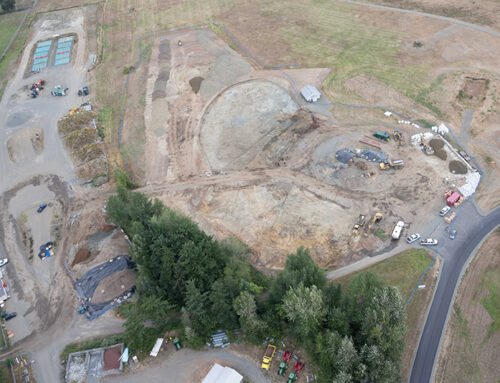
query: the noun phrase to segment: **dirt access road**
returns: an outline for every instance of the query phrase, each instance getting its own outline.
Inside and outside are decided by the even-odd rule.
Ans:
[[[201,381],[214,363],[233,368],[245,377],[245,379],[253,383],[270,383],[271,381],[263,373],[258,363],[254,361],[228,351],[220,350],[198,351],[187,349],[182,349],[181,351],[172,353],[157,364],[140,367],[129,374],[125,375],[105,378],[103,382],[135,383],[137,382],[162,383],[166,381],[180,383],[192,383]]]
[[[0,222],[0,257],[9,257],[9,262],[5,269],[11,297],[6,303],[7,312],[17,311],[18,316],[7,323],[7,330],[13,330],[12,347],[2,357],[10,356],[21,351],[28,351],[36,361],[35,372],[38,382],[56,382],[61,380],[59,354],[66,344],[85,338],[123,331],[121,321],[105,316],[91,322],[75,313],[76,301],[72,284],[65,271],[63,263],[70,244],[66,233],[71,222],[70,217],[73,205],[89,192],[73,182],[74,172],[57,132],[57,121],[72,108],[80,105],[84,101],[75,94],[86,80],[87,43],[84,28],[85,12],[79,9],[48,13],[38,18],[33,27],[33,33],[24,51],[17,71],[9,83],[0,104],[0,115],[5,117],[0,122]],[[33,47],[38,41],[66,34],[76,35],[71,64],[57,67],[49,67],[36,76],[25,77]],[[37,99],[29,99],[23,86],[44,78],[48,84]],[[57,242],[55,256],[42,261],[37,257],[39,244],[50,240]],[[70,89],[66,97],[52,97],[49,92],[56,84]],[[41,202],[49,205],[40,215],[35,211]],[[27,235],[23,238],[18,229],[21,223],[25,226]],[[34,128],[38,134],[30,134]],[[33,253],[30,260],[30,248]]]

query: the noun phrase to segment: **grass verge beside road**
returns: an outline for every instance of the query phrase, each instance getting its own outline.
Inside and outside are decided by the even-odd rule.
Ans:
[[[405,302],[408,299],[423,273],[432,261],[433,257],[424,250],[420,249],[410,249],[387,260],[376,264],[360,272],[359,273],[369,272],[373,273],[383,280],[389,285],[397,287],[401,294]],[[438,266],[436,261],[424,278],[420,283],[426,286],[424,289],[416,291],[411,300],[407,308],[407,334],[405,340],[405,346],[402,358],[401,374],[405,380],[408,377],[413,359],[414,352],[417,346],[421,330],[425,320],[425,315],[432,298],[437,279],[437,274]],[[344,286],[348,285],[350,278],[358,273],[354,273],[334,281],[340,283]]]
[[[468,267],[463,277],[457,292],[456,299],[452,309],[444,337],[437,367],[435,383],[497,382],[500,375],[500,368],[498,362],[498,351],[500,347],[500,330],[499,326],[500,316],[500,300],[499,296],[500,286],[500,259],[497,252],[500,247],[500,232],[497,228],[485,241]]]

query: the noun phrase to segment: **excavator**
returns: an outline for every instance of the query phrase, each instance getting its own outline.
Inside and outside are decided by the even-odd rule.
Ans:
[[[403,133],[399,130],[394,130],[393,134],[394,140],[398,142],[398,146],[401,146],[404,142]]]
[[[368,224],[367,231],[370,231],[374,224],[377,224],[381,222],[383,218],[383,214],[377,212],[372,218],[369,225]]]
[[[422,150],[426,155],[432,155],[434,154],[434,150],[433,149],[425,140],[423,134],[420,134]]]

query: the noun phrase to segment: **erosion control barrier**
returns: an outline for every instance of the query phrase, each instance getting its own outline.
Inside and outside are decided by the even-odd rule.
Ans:
[[[135,285],[116,297],[105,302],[92,303],[91,300],[97,287],[101,280],[117,272],[128,268],[132,269],[136,267],[135,263],[131,261],[127,255],[120,255],[104,263],[94,267],[87,272],[83,277],[75,280],[74,285],[77,293],[80,298],[82,304],[86,309],[86,315],[88,319],[95,319],[110,309],[132,297],[135,291]]]

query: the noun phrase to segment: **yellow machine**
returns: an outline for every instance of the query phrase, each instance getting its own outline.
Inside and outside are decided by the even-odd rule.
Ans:
[[[354,227],[353,225],[352,234],[354,235],[358,235],[360,232],[361,227],[363,227],[366,221],[366,216],[361,214],[360,214],[356,221]]]
[[[434,154],[434,150],[432,148],[425,140],[423,134],[420,134],[422,150],[426,155],[432,155]]]
[[[69,116],[71,116],[78,112],[80,110],[78,109],[80,108],[76,107],[71,109],[70,110]]]
[[[266,369],[264,370],[269,370],[271,363],[272,360],[276,351],[276,346],[269,344],[268,343],[266,350],[265,354],[264,354],[262,363],[261,368]]]
[[[404,161],[402,160],[389,160],[391,161],[387,161],[380,163],[380,169],[383,170],[387,170],[392,168],[399,169],[400,169],[404,167]]]
[[[381,213],[377,212],[372,218],[372,219],[367,229],[368,231],[372,228],[375,223],[377,224],[381,222],[383,218],[383,215]]]

